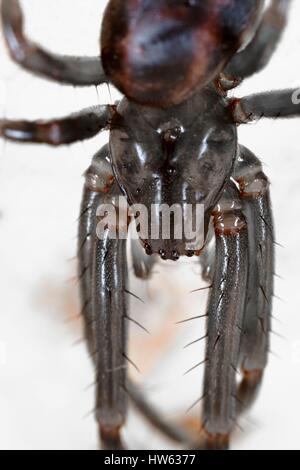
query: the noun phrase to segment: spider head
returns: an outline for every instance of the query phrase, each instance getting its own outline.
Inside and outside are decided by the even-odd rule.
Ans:
[[[130,99],[139,103],[159,107],[165,107],[182,102],[198,88],[203,86],[216,78],[236,51],[241,47],[253,32],[261,12],[265,0],[110,0],[104,17],[101,42],[103,66],[108,77],[117,88]]]

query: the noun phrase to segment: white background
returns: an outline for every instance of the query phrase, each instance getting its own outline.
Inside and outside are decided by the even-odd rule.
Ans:
[[[78,342],[82,336],[80,321],[66,321],[79,312],[76,282],[67,280],[76,275],[76,262],[68,260],[75,255],[78,212],[83,181],[81,177],[93,154],[108,137],[104,134],[90,141],[54,150],[44,146],[20,145],[0,142],[0,404],[0,449],[93,449],[97,447],[96,427],[92,415],[84,417],[93,407],[93,388],[85,389],[93,380],[93,372],[83,343]],[[277,272],[283,279],[276,278],[276,293],[284,301],[274,300],[274,314],[279,321],[274,322],[274,330],[284,336],[285,341],[273,335],[270,362],[261,394],[255,406],[240,422],[244,432],[237,431],[233,440],[233,449],[299,449],[300,389],[299,241],[300,165],[300,120],[273,122],[261,122],[240,129],[240,141],[251,148],[263,161],[271,181],[278,243],[284,246],[277,248]],[[185,409],[200,396],[201,370],[183,378],[183,372],[203,359],[203,348],[195,346],[188,351],[182,349],[183,345],[201,335],[205,325],[200,321],[185,327],[174,327],[175,321],[203,313],[205,306],[205,293],[188,295],[189,290],[202,286],[196,261],[184,261],[177,265],[159,265],[150,284],[142,285],[133,280],[132,289],[146,300],[145,307],[132,300],[133,315],[153,332],[149,338],[133,327],[131,337],[131,356],[143,371],[139,376],[132,370],[135,379],[143,381],[148,395],[170,420],[196,426],[199,420],[199,408],[186,416]],[[59,116],[93,104],[110,102],[116,96],[113,91],[111,97],[106,87],[85,89],[61,86],[34,77],[22,71],[11,62],[1,40],[0,49],[0,115],[28,118]],[[52,50],[67,54],[90,55],[98,53],[99,24],[106,1],[90,0],[23,0],[27,30],[33,38]],[[286,34],[271,63],[266,70],[249,80],[235,93],[239,96],[249,93],[285,87],[300,86],[300,32],[299,28],[300,2],[295,0]],[[131,414],[126,436],[131,448],[168,447],[159,434]]]

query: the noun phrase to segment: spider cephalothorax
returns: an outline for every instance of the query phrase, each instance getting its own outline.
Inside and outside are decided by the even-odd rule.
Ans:
[[[156,205],[171,207],[178,206],[182,219],[181,227],[186,227],[189,214],[185,207],[203,205],[205,213],[205,221],[209,221],[212,210],[217,202],[226,180],[231,173],[237,149],[236,127],[232,121],[232,116],[228,109],[228,103],[224,96],[219,94],[216,88],[212,85],[198,91],[192,97],[181,104],[161,110],[155,108],[138,105],[131,101],[124,99],[117,108],[116,124],[112,121],[110,148],[116,177],[131,204],[141,204],[147,208],[148,220],[148,236],[144,235],[143,241],[148,254],[160,254],[162,258],[176,260],[188,252],[189,256],[202,249],[202,245],[192,249],[192,243],[181,234],[174,239],[176,221],[171,221],[171,236],[162,240],[162,219],[160,211],[150,211],[155,200]],[[150,229],[160,235],[155,239],[151,238]],[[194,212],[191,222],[194,227],[196,223]],[[204,229],[205,235],[208,227],[206,222]],[[133,147],[132,142],[137,142]]]
[[[86,174],[78,237],[79,279],[87,343],[95,367],[96,401],[95,415],[103,448],[120,450],[123,446],[122,430],[126,421],[129,397],[148,420],[174,441],[185,447],[207,449],[225,449],[241,412],[254,401],[261,384],[268,357],[273,288],[274,258],[274,234],[268,181],[259,159],[237,141],[237,126],[263,118],[300,117],[299,90],[287,90],[229,99],[227,92],[245,78],[262,69],[269,61],[283,32],[290,0],[272,0],[262,14],[263,1],[252,0],[110,0],[105,15],[102,34],[102,57],[81,58],[56,55],[31,42],[24,33],[22,12],[18,0],[2,0],[1,10],[5,38],[12,58],[28,70],[63,83],[85,86],[112,81],[126,96],[116,105],[96,106],[62,119],[34,122],[0,119],[0,136],[14,141],[44,143],[56,146],[86,139],[105,129],[111,130],[109,144],[97,152]],[[97,229],[99,218],[103,221],[107,206],[117,209],[122,195],[126,200],[125,226],[133,220],[128,218],[127,206],[141,205],[147,212],[146,220],[160,233],[160,206],[180,206],[183,226],[186,220],[185,206],[205,206],[201,230],[205,233],[200,249],[187,248],[187,238],[174,238],[172,231],[167,239],[139,233],[146,256],[139,243],[132,248],[134,273],[143,280],[149,278],[157,258],[177,260],[181,256],[198,255],[203,269],[203,278],[211,284],[207,313],[183,321],[207,317],[206,347],[205,357],[187,372],[205,365],[201,432],[192,436],[174,425],[168,424],[152,406],[147,403],[138,387],[127,376],[127,341],[128,307],[127,242],[120,235],[123,230],[118,221],[112,226],[105,223],[101,237]],[[247,47],[240,50],[254,33]],[[156,212],[149,210],[154,204]]]

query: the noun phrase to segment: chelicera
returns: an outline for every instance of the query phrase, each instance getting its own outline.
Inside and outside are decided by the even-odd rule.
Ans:
[[[78,254],[80,285],[87,343],[94,362],[96,381],[96,413],[102,449],[123,449],[121,432],[126,419],[129,396],[146,417],[170,438],[189,448],[226,449],[240,413],[252,404],[261,385],[268,356],[273,289],[274,257],[274,233],[268,180],[257,157],[237,141],[237,126],[263,118],[286,118],[300,116],[299,94],[297,90],[285,90],[231,99],[227,94],[242,81],[267,65],[284,31],[290,0],[273,0],[267,7],[259,0],[112,0],[108,3],[102,26],[101,57],[83,58],[54,55],[31,42],[25,35],[22,14],[18,0],[2,0],[1,10],[4,34],[12,59],[31,72],[62,83],[80,86],[96,85],[107,82],[114,84],[125,96],[120,103],[95,107],[62,119],[35,122],[0,120],[0,135],[12,141],[44,143],[55,146],[90,138],[104,129],[110,129],[110,142],[96,154],[87,172],[80,217]],[[151,216],[150,224],[158,229],[162,223],[160,213],[150,213],[152,204],[181,206],[183,226],[186,220],[185,204],[204,206],[203,226],[204,240],[200,247],[191,247],[188,239],[174,237],[174,223],[169,238],[152,238],[150,233],[140,236],[140,249],[135,245],[133,253],[135,275],[144,279],[148,279],[158,258],[175,261],[184,256],[198,256],[203,268],[203,276],[211,284],[207,314],[207,329],[201,434],[194,441],[182,430],[165,422],[145,401],[138,387],[127,378],[127,297],[128,291],[126,239],[111,236],[111,228],[106,226],[104,238],[96,234],[99,205],[110,204],[118,209],[118,197],[124,195],[129,205],[142,204]],[[118,235],[122,227],[114,227]]]

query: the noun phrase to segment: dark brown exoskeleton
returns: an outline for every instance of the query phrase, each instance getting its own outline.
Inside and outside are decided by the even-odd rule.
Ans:
[[[240,99],[228,99],[227,92],[268,63],[281,37],[286,21],[290,0],[273,0],[266,9],[262,0],[110,0],[104,17],[101,41],[101,58],[66,57],[55,55],[30,42],[24,33],[22,14],[18,0],[2,0],[2,18],[5,37],[12,58],[28,70],[62,83],[85,86],[111,81],[125,96],[117,106],[98,106],[63,119],[48,122],[0,121],[0,136],[14,141],[47,143],[56,146],[91,137],[106,128],[111,130],[109,144],[96,154],[87,172],[79,228],[79,273],[87,342],[95,367],[97,390],[96,415],[103,449],[122,449],[121,431],[126,419],[128,395],[146,417],[170,438],[188,447],[193,446],[204,449],[226,449],[240,413],[254,401],[262,380],[268,353],[274,265],[274,236],[268,181],[257,158],[237,141],[237,125],[263,118],[294,117],[300,115],[299,91],[290,90],[254,95]],[[136,386],[126,378],[127,352],[127,296],[128,292],[126,242],[121,235],[125,226],[105,224],[103,234],[99,237],[98,226],[105,216],[98,208],[111,206],[120,211],[119,196],[124,196],[129,206],[145,207],[148,230],[142,230],[140,217],[137,226],[145,253],[139,253],[136,244],[132,253],[136,276],[147,279],[158,257],[175,261],[184,256],[199,256],[205,279],[210,279],[211,287],[207,315],[207,338],[201,433],[195,442],[182,430],[168,424],[149,406]],[[191,218],[194,226],[194,212],[188,214],[186,206],[205,208],[201,228],[204,238],[199,246],[185,235],[175,237],[175,217],[170,219],[170,237],[162,237],[161,205],[179,207],[182,226]],[[214,255],[206,250],[214,239]],[[126,211],[125,225],[131,222]],[[159,236],[153,238],[150,226]],[[238,380],[238,370],[243,378]]]

